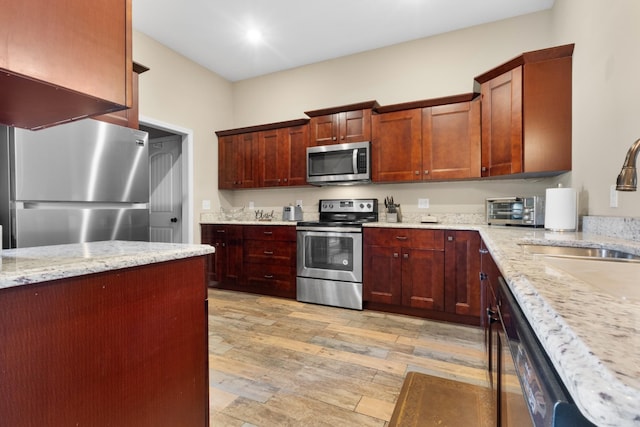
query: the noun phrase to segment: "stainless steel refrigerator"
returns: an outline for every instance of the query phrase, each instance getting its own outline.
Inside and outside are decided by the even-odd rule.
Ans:
[[[149,241],[149,177],[148,136],[145,132],[90,119],[86,119],[36,131],[1,126],[0,134],[0,223],[3,227],[3,248],[25,247],[104,240],[126,240]]]

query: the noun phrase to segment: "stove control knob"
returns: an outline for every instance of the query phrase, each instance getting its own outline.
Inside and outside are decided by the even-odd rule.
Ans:
[[[360,205],[360,209],[363,209],[364,208],[364,204],[362,203],[360,203],[359,207]]]

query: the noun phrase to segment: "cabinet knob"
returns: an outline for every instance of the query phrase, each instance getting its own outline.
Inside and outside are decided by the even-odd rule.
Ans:
[[[454,237],[452,236],[447,236],[447,240],[450,241],[454,241]]]
[[[288,182],[288,180],[289,179],[285,178],[284,177],[283,182],[287,183],[285,182]]]
[[[341,137],[341,140],[344,140],[345,138],[345,137],[343,134]]]
[[[333,138],[332,136],[332,140],[335,141],[338,139],[334,136]]]
[[[399,254],[397,253],[393,253],[393,257],[396,258],[400,257],[399,256]]]
[[[420,173],[417,169],[415,172],[415,175],[420,175]]]
[[[408,253],[404,253],[403,256],[404,259],[408,259],[409,258],[409,254]]]
[[[424,172],[425,175],[428,175],[429,173],[428,169],[427,171],[426,169]]]
[[[483,166],[482,168],[481,166],[481,171],[484,172],[488,171],[487,170],[487,167]]]

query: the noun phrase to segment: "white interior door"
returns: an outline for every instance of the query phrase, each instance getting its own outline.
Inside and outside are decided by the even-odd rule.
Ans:
[[[149,143],[150,171],[150,241],[157,242],[182,243],[182,202],[181,139],[180,135],[151,139]]]

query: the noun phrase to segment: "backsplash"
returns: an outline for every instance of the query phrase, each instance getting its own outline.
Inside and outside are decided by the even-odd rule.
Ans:
[[[596,216],[584,216],[582,219],[582,231],[585,233],[591,233],[609,237],[635,241],[640,241],[640,218],[632,217],[618,217]]]

